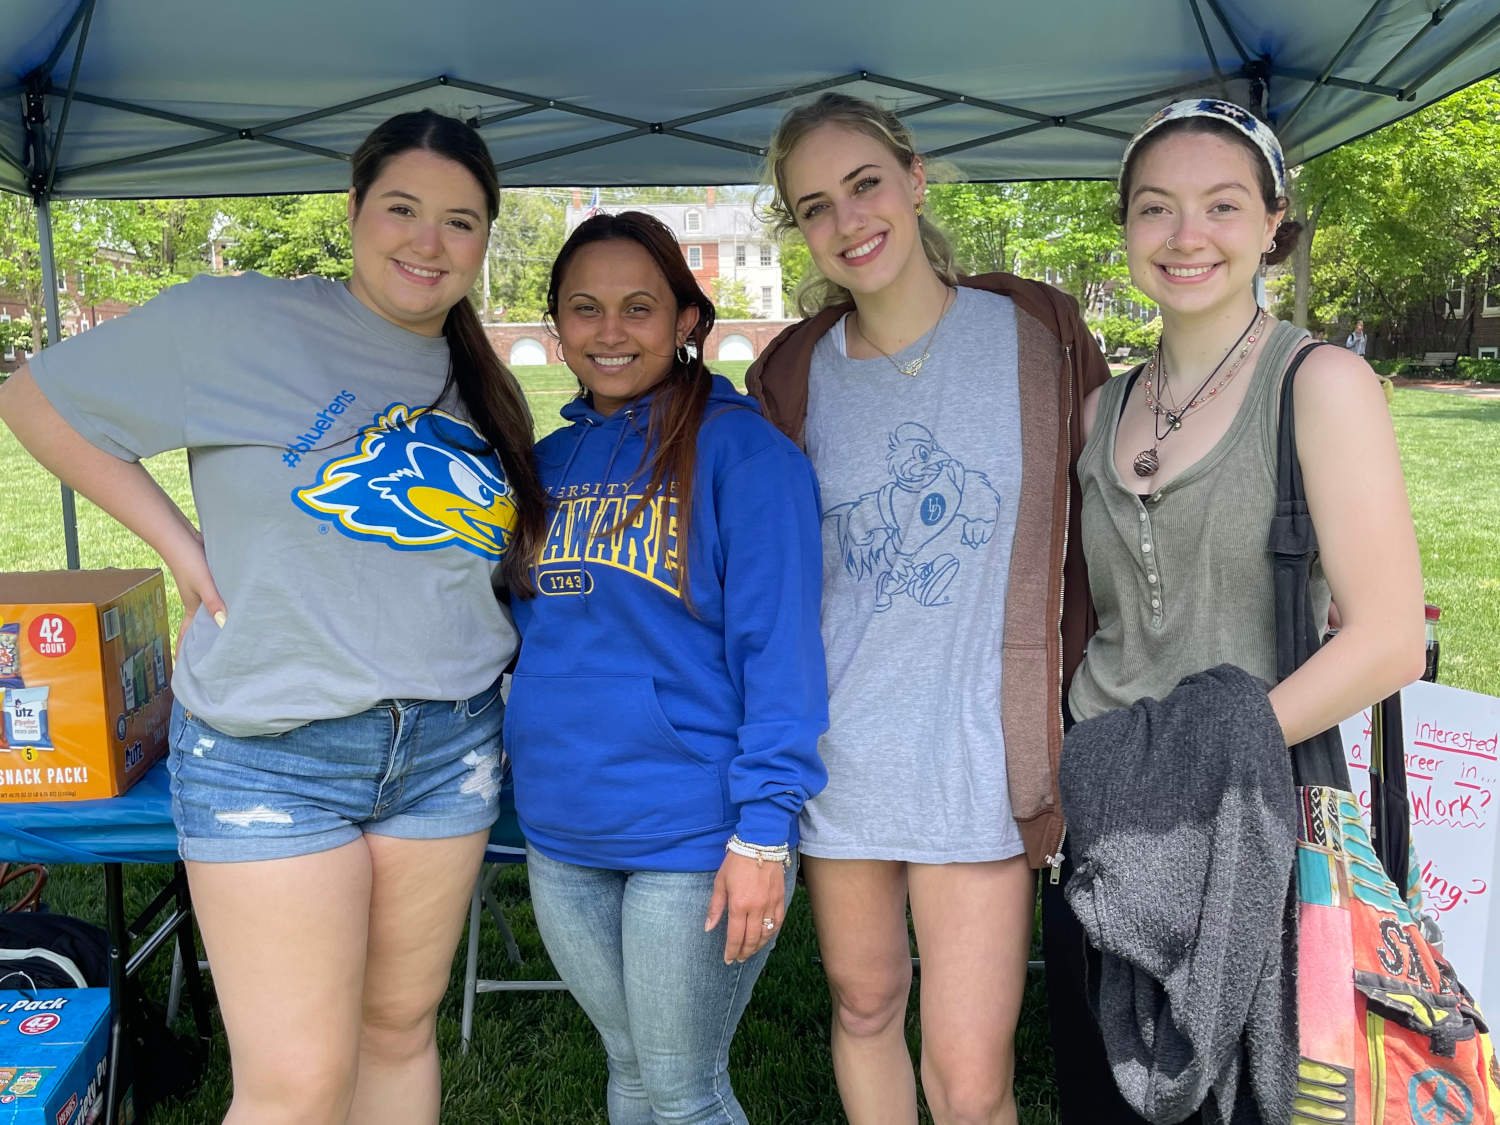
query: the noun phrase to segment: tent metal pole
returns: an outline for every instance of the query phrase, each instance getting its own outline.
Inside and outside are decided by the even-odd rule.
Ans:
[[[743,153],[758,158],[766,156],[766,149],[719,138],[693,131],[663,127],[660,131],[663,135],[669,135],[698,143]]]
[[[680,128],[705,120],[721,117],[763,105],[800,97],[860,81],[867,77],[867,71],[858,71],[815,82],[807,83],[770,94],[743,100],[713,109],[684,116],[663,122],[665,129]]]
[[[268,144],[317,156],[344,162],[348,162],[352,156],[328,148],[268,135],[263,135],[252,138],[255,142]]]
[[[61,339],[61,322],[49,200],[44,196],[36,201],[37,222],[47,322],[47,346],[51,346]],[[74,490],[62,484],[61,493],[66,565],[69,570],[78,570],[80,565]]]
[[[1349,79],[1334,75],[1322,76],[1298,69],[1279,67],[1273,67],[1271,77],[1291,81],[1323,84],[1327,86],[1354,90],[1400,100],[1405,92],[1398,88]]]
[[[53,141],[53,145],[46,178],[45,190],[50,193],[55,179],[60,151],[69,115],[76,91],[81,64],[96,0],[86,0],[82,10],[83,16],[66,93]]]
[[[641,119],[590,108],[492,85],[444,76],[440,76],[435,83],[452,88],[486,94],[504,99],[627,127],[643,128],[649,132],[654,131],[653,123]]]
[[[508,169],[527,165],[605,146],[652,133],[648,126],[610,135],[593,141],[584,142],[515,159],[496,163],[496,172],[502,172]]]
[[[238,128],[220,123],[93,94],[83,91],[74,93],[74,100],[139,116],[143,116],[229,136],[239,136]],[[57,96],[66,92],[52,83],[46,91],[49,95]]]
[[[237,134],[225,134],[196,141],[86,165],[77,165],[59,170],[65,178],[88,173],[92,173],[120,166],[143,164],[152,160],[213,147],[240,139]]]
[[[1213,12],[1229,38],[1236,51],[1240,56],[1244,64],[1249,64],[1253,60],[1241,43],[1232,26],[1225,15],[1218,0],[1206,0]]]
[[[532,105],[527,105],[512,109],[474,118],[470,123],[477,131],[489,125],[508,120],[540,112],[543,107]]]
[[[1364,15],[1339,48],[1329,60],[1301,100],[1278,124],[1278,128],[1285,133],[1322,86],[1326,83],[1329,77],[1383,5],[1384,0],[1374,0]]]
[[[446,76],[438,76],[419,81],[295,116],[272,121],[240,131],[239,135],[246,140],[264,133],[283,130],[345,112],[447,84]]]
[[[1473,50],[1500,29],[1500,16],[1496,16],[1483,25],[1473,37],[1436,62],[1424,73],[1402,88],[1407,100],[1414,100],[1416,91],[1459,58]]]
[[[930,150],[926,155],[935,159],[958,152],[1002,141],[1043,129],[1053,127],[1050,121],[1042,121],[1029,124],[945,147]]]
[[[987,109],[1002,114],[1049,125],[1057,123],[1056,117],[1029,109],[963,94],[929,85],[916,83],[881,74],[869,73],[865,77],[865,81],[931,97],[947,99],[953,102]]]
[[[1175,100],[1181,95],[1200,89],[1208,82],[1207,77],[1163,88],[1071,114],[1069,119],[1074,122],[1146,103],[1156,105]]]
[[[1197,0],[1189,0],[1190,6],[1203,46],[1220,88],[1221,96],[1228,101],[1228,93],[1227,80],[1219,64],[1204,22],[1199,5]]]
[[[1371,83],[1381,83],[1385,77],[1407,53],[1413,49],[1431,30],[1443,21],[1451,10],[1458,4],[1461,0],[1450,0],[1432,12],[1431,16],[1403,47],[1370,79]]]

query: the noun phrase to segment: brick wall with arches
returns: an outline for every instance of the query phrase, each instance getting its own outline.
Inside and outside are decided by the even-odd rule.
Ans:
[[[493,323],[486,326],[487,334],[500,359],[512,367],[562,363],[557,354],[557,341],[544,323]],[[755,359],[767,344],[793,321],[779,320],[746,319],[717,321],[707,341],[707,359],[711,365],[715,361],[742,361]]]

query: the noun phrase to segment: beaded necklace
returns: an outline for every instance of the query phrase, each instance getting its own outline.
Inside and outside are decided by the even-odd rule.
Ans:
[[[1170,394],[1167,369],[1160,341],[1143,374],[1145,404],[1152,411],[1154,441],[1151,447],[1138,453],[1131,464],[1137,477],[1152,477],[1161,466],[1157,448],[1160,442],[1180,428],[1184,417],[1211,400],[1237,373],[1263,333],[1267,315],[1263,309],[1258,308],[1238,338],[1185,404],[1179,408],[1173,402],[1170,406],[1163,400]],[[1233,354],[1234,359],[1213,387],[1208,387]],[[1158,370],[1160,374],[1160,389],[1155,388]],[[1165,431],[1160,428],[1163,417],[1167,423]]]

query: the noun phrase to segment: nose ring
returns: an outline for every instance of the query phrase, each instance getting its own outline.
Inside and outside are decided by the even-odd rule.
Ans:
[[[1166,241],[1165,245],[1170,250],[1176,251],[1178,248],[1176,244],[1175,236],[1169,236]]]

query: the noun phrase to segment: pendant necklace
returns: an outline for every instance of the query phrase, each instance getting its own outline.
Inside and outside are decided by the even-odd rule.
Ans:
[[[1152,412],[1154,442],[1152,446],[1138,453],[1132,463],[1133,470],[1139,478],[1153,477],[1161,465],[1157,450],[1159,443],[1181,427],[1183,419],[1193,411],[1210,401],[1234,377],[1263,333],[1267,315],[1263,309],[1257,308],[1250,321],[1235,342],[1183,406],[1168,406],[1164,400],[1169,393],[1167,370],[1160,341],[1144,372],[1144,393],[1146,405]],[[1213,388],[1208,387],[1233,354],[1234,360]],[[1162,418],[1166,420],[1166,429],[1162,429]],[[1160,375],[1159,388],[1156,382],[1158,371]]]
[[[945,286],[945,295],[943,307],[927,338],[923,351],[917,358],[903,363],[898,361],[865,334],[856,315],[855,322],[855,329],[863,340],[882,354],[895,368],[901,374],[908,377],[914,377],[919,374],[929,356],[938,329],[945,318],[956,290]]]

